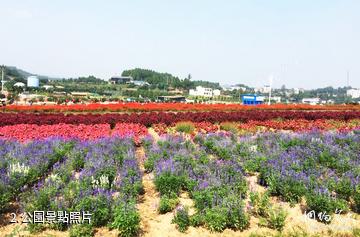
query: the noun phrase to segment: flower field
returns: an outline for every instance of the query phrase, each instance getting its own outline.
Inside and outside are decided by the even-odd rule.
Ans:
[[[234,106],[226,112],[217,110],[217,106],[190,110],[191,106],[172,109],[179,112],[169,112],[168,104],[148,105],[142,113],[131,113],[128,107],[112,107],[106,111],[122,111],[127,113],[71,113],[75,107],[56,107],[52,110],[40,107],[37,111],[57,113],[32,113],[36,110],[13,107],[14,112],[0,113],[0,236],[8,236],[166,236],[313,236],[359,236],[360,230],[360,112],[352,107],[315,108],[305,107],[297,109],[288,107],[286,111],[276,107],[266,109],[254,108],[247,110]],[[96,107],[85,112],[101,111],[101,107]]]
[[[215,112],[181,112],[177,113],[169,112],[132,113],[118,114],[114,113],[96,114],[68,114],[58,113],[54,114],[34,113],[0,113],[0,126],[23,124],[52,125],[61,123],[68,124],[84,124],[88,125],[99,124],[134,123],[141,124],[148,127],[154,124],[163,123],[167,125],[182,121],[219,123],[222,122],[237,122],[260,121],[264,121],[276,119],[292,120],[296,119],[300,119],[312,121],[322,119],[332,119],[346,122],[351,119],[360,119],[360,111],[275,111],[261,111],[255,110],[253,111],[223,112],[213,111]]]
[[[342,111],[349,110],[359,110],[360,108],[358,105],[326,105],[328,106],[320,105],[306,105],[302,104],[298,105],[291,105],[277,104],[269,106],[268,105],[246,106],[239,104],[199,104],[177,103],[138,103],[135,102],[131,103],[116,103],[104,104],[96,103],[92,104],[54,105],[35,105],[31,106],[17,105],[10,105],[4,108],[3,111],[28,112],[101,112],[105,111],[114,112],[123,112],[121,111],[130,112],[140,112],[163,111],[220,111],[263,110],[338,110]]]

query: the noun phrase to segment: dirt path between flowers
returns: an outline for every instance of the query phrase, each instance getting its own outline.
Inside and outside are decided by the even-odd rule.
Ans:
[[[249,236],[252,234],[257,234],[260,236],[274,236],[277,232],[271,229],[259,225],[260,220],[252,215],[250,219],[250,227],[246,230],[242,231],[235,231],[228,229],[221,233],[213,233],[203,227],[191,227],[184,233],[179,232],[176,228],[175,224],[170,223],[174,216],[174,212],[163,214],[159,214],[157,210],[160,199],[160,195],[155,189],[153,172],[148,174],[144,173],[143,178],[143,184],[145,193],[142,197],[138,207],[141,218],[141,236],[150,237],[156,237],[160,236],[169,237],[183,237],[187,236],[194,237],[200,236],[209,237],[233,237],[231,236],[242,237]],[[285,233],[292,233],[297,230],[297,233],[319,234],[321,236],[351,236],[351,228],[360,228],[360,216],[355,214],[350,218],[345,215],[336,215],[331,224],[327,225],[317,222],[319,221],[306,219],[303,214],[303,207],[300,203],[292,207],[287,203],[282,202],[276,198],[271,198],[271,203],[283,206],[287,210],[288,216],[286,222]],[[262,193],[266,191],[265,187],[259,185],[257,181],[258,174],[246,177],[250,190]],[[186,206],[190,207],[190,215],[195,212],[193,200],[189,198],[188,193],[181,193],[180,198],[180,204]],[[143,147],[137,149],[136,154],[142,171],[144,171],[143,163],[145,159],[145,152]],[[149,128],[149,134],[153,136],[155,143],[160,139],[159,135],[153,130]],[[345,223],[347,229],[343,227]],[[248,198],[245,202],[249,202]]]
[[[145,192],[139,199],[138,208],[141,218],[141,229],[140,236],[149,237],[184,237],[188,236],[193,237],[201,236],[208,237],[244,237],[253,234],[258,234],[258,236],[273,236],[277,232],[265,227],[260,227],[258,218],[251,216],[249,228],[243,232],[226,229],[223,233],[212,233],[204,227],[191,227],[184,233],[180,233],[171,222],[174,216],[173,212],[165,214],[159,214],[157,210],[159,205],[160,197],[159,193],[155,189],[153,172],[148,174],[144,173],[142,180]],[[305,233],[309,235],[292,235],[295,236],[310,236],[310,234],[318,234],[318,236],[334,236],[351,237],[351,228],[360,228],[360,215],[352,213],[349,215],[335,215],[333,221],[328,225],[320,223],[315,220],[306,219],[303,214],[303,204],[298,204],[291,208],[288,203],[282,202],[276,198],[270,198],[273,204],[281,205],[287,210],[288,214],[286,222],[285,233],[290,233],[295,230]],[[51,236],[60,237],[69,236],[69,232],[65,232],[50,230],[46,230],[38,234],[32,235],[25,230],[26,224],[5,224],[10,216],[0,216],[3,226],[0,225],[0,236]],[[263,192],[267,189],[257,184],[257,174],[246,177],[250,190]],[[182,205],[190,207],[190,215],[195,211],[193,207],[193,200],[189,198],[188,193],[181,193],[179,200]],[[96,229],[95,237],[108,236],[114,237],[119,235],[117,230],[111,231],[105,227]],[[145,150],[142,146],[136,149],[136,156],[140,165],[141,170],[144,171]],[[149,128],[149,133],[154,137],[155,143],[159,138],[158,134]]]

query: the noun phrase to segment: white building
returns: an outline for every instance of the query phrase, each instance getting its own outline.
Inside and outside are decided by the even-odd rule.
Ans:
[[[275,96],[271,97],[271,100],[276,102],[274,103],[280,103],[281,101],[281,96]]]
[[[302,101],[303,104],[306,104],[315,105],[320,103],[320,98],[303,98]]]
[[[54,87],[51,85],[46,85],[42,86],[45,90],[53,89]]]
[[[214,89],[213,92],[213,96],[220,96],[221,92],[219,89]]]
[[[216,89],[214,90],[211,88],[207,88],[200,86],[198,86],[194,89],[190,89],[189,91],[189,95],[192,96],[202,96],[206,97],[219,96],[220,94],[220,90]]]
[[[293,89],[293,94],[297,94],[305,92],[304,91],[304,89],[300,88],[293,88],[292,91]]]
[[[223,87],[223,90],[228,91],[232,91],[237,90],[246,91],[247,88],[245,87],[238,86],[234,85],[236,86],[229,86]]]
[[[134,80],[135,81],[131,81],[129,82],[137,86],[146,86],[144,85],[149,86],[151,85],[149,83],[144,81]]]
[[[261,93],[270,93],[271,89],[270,85],[264,85],[264,87],[262,89]]]
[[[360,89],[350,89],[348,90],[347,91],[347,96],[349,96],[353,98],[360,98]]]
[[[35,88],[39,87],[39,78],[36,76],[29,76],[27,79],[27,87],[37,87]]]
[[[270,93],[271,89],[272,88],[268,85],[264,85],[263,87],[259,87],[254,89],[255,93],[261,93],[266,94]]]
[[[16,82],[14,85],[14,86],[19,87],[25,87],[25,84],[21,82]]]

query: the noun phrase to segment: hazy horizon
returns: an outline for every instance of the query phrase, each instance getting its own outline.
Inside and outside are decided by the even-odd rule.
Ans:
[[[43,0],[33,1],[1,1],[0,18],[2,25],[2,34],[0,48],[0,63],[17,67],[26,71],[42,75],[64,78],[92,75],[106,80],[126,69],[141,68],[170,73],[183,79],[191,73],[193,80],[205,80],[227,84],[244,84],[255,87],[268,84],[268,78],[273,74],[275,87],[280,88],[284,83],[287,87],[312,88],[331,86],[342,87],[347,85],[347,70],[350,76],[350,86],[360,88],[360,14],[360,2],[355,0],[335,1],[320,0],[315,2],[307,0],[294,2],[286,1],[233,1],[229,0],[225,2],[200,0],[195,2],[189,0],[173,3],[164,0],[144,1],[72,1],[50,2]]]

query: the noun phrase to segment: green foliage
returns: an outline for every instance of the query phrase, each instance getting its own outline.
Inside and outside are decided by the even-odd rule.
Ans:
[[[171,197],[166,196],[168,195],[164,195],[160,197],[159,212],[160,214],[164,214],[171,211],[175,209],[175,208],[179,203],[179,199],[175,196],[177,195],[171,195]]]
[[[205,216],[204,218],[205,224],[210,231],[215,232],[221,232],[226,228],[227,224],[227,214],[225,210],[219,207],[215,207],[217,208],[206,209]]]
[[[32,197],[29,199],[25,208],[27,212],[31,212],[39,210],[39,211],[46,210],[56,210],[55,205],[56,204],[51,201],[51,197],[54,196],[57,191],[57,187],[51,187],[47,188],[39,189],[38,194],[36,197]]]
[[[169,172],[165,172],[160,175],[156,177],[155,182],[156,189],[160,192],[161,195],[172,195],[173,193],[178,194],[180,191],[183,184],[183,178],[179,176],[173,174]]]
[[[106,196],[102,195],[98,195],[100,196],[92,197],[94,196],[89,196],[85,197],[79,201],[74,210],[78,210],[87,211],[92,214],[91,218],[91,222],[90,225],[96,227],[105,226],[107,223],[110,218],[111,220],[111,210],[110,203]]]
[[[212,203],[213,195],[213,193],[209,190],[206,189],[206,190],[197,191],[193,193],[192,194],[193,199],[195,203],[195,207],[199,210],[203,210],[207,207]]]
[[[37,224],[33,223],[28,223],[27,226],[26,225],[28,231],[32,234],[36,234],[42,232],[44,229],[45,231],[45,226],[43,224],[35,223]]]
[[[190,218],[190,225],[194,227],[196,227],[204,225],[204,218],[203,214],[199,213],[197,213],[193,215]]]
[[[263,156],[254,156],[256,157],[251,157],[251,158],[246,160],[244,163],[244,167],[246,171],[251,172],[259,172],[261,168],[264,163],[265,161],[266,163],[267,158]]]
[[[267,180],[269,187],[270,193],[274,195],[280,195],[283,199],[284,200],[293,204],[298,203],[301,199],[307,192],[307,191],[304,184],[293,179],[280,180],[277,175],[273,174],[275,175],[270,175]]]
[[[191,122],[180,122],[176,124],[175,128],[177,132],[183,132],[189,134],[193,132],[195,128],[193,123]]]
[[[231,132],[235,134],[238,132],[238,127],[236,123],[230,122],[224,122],[220,124],[220,129],[226,131]]]
[[[94,230],[92,226],[90,225],[83,224],[79,225],[75,224],[71,226],[69,230],[69,236],[72,237],[90,237],[94,236]]]
[[[80,152],[73,154],[73,159],[71,159],[71,165],[73,170],[78,171],[79,171],[84,167],[85,163],[84,153]]]
[[[150,154],[146,160],[145,159],[144,164],[145,172],[149,173],[153,171],[155,166],[155,161],[159,159],[161,157],[157,154]]]
[[[190,218],[188,213],[188,209],[183,207],[176,209],[176,213],[172,221],[172,223],[176,224],[179,231],[181,232],[185,232],[188,228],[190,225]]]
[[[336,183],[335,187],[335,191],[337,195],[337,197],[345,200],[349,200],[350,198],[350,197],[354,191],[352,187],[351,182],[349,179],[342,179],[337,183]]]
[[[354,210],[358,213],[360,213],[360,186],[358,186],[355,192],[353,197],[354,201]]]
[[[332,198],[328,195],[320,194],[316,194],[310,193],[306,196],[306,200],[307,206],[309,211],[315,211],[316,214],[323,213],[328,214],[326,215],[331,215],[337,210],[341,210],[344,212],[343,213],[348,211],[349,209],[348,204],[345,200]],[[327,222],[325,218],[324,219],[320,221]]]
[[[117,205],[114,211],[114,219],[112,223],[111,224],[111,228],[115,228],[119,230],[120,232],[120,236],[125,237],[129,237],[136,236],[138,233],[140,229],[140,216],[138,212],[135,208],[133,203],[124,203]]]
[[[227,217],[227,227],[228,227],[235,230],[243,230],[249,227],[250,223],[250,218],[248,214],[244,212],[242,205],[235,205],[237,206],[232,206],[229,210]]]
[[[250,203],[252,207],[252,213],[253,213],[258,216],[266,217],[270,207],[269,196],[269,195],[267,192],[262,195],[261,195],[257,192],[250,192]]]
[[[5,211],[6,208],[11,199],[11,195],[8,191],[8,190],[4,189],[6,188],[4,187],[0,184],[0,204],[1,208],[0,209],[0,213],[4,211]]]
[[[155,160],[152,158],[150,157],[144,161],[144,164],[145,172],[148,173],[152,172],[155,166]]]
[[[357,228],[353,229],[352,233],[354,237],[360,237],[360,228]]]
[[[306,142],[303,140],[296,138],[291,138],[293,139],[285,140],[281,140],[280,143],[280,147],[281,147],[286,150],[290,149],[291,147],[298,146],[306,146]]]
[[[181,79],[168,73],[161,73],[146,69],[135,68],[130,70],[124,70],[121,76],[131,76],[135,80],[142,80],[147,82],[150,84],[150,88],[153,89],[157,88],[162,90],[170,87],[177,88],[181,88],[187,90],[194,88],[199,85],[216,89],[221,89],[219,83],[215,83],[206,81],[191,81],[191,77],[190,74],[187,78]]]
[[[282,231],[285,225],[285,221],[287,216],[287,212],[282,208],[280,207],[276,207],[278,208],[271,208],[268,213],[268,217],[267,219],[269,228],[275,229],[279,231]]]

